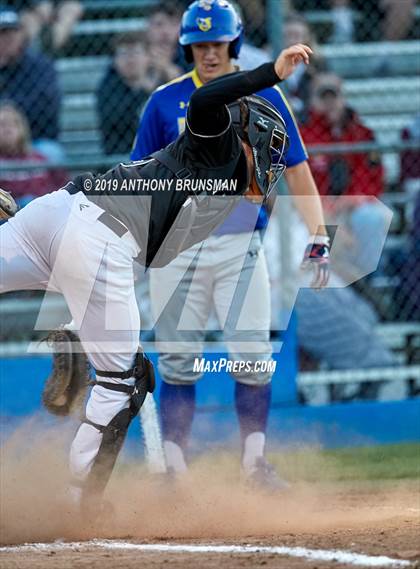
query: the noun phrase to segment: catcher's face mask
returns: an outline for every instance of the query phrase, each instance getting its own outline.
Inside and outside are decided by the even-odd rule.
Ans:
[[[251,147],[257,185],[265,201],[285,171],[284,155],[289,145],[289,139],[286,132],[286,128],[283,118],[271,103],[260,97],[254,96],[243,98],[239,103],[233,103],[229,108],[231,112],[233,123],[240,137],[244,139]]]

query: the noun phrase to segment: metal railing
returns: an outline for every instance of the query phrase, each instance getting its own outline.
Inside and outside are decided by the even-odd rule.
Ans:
[[[9,171],[27,171],[43,169],[54,169],[61,168],[71,170],[97,170],[114,166],[116,164],[129,161],[127,155],[108,155],[98,154],[97,156],[86,158],[82,157],[62,160],[55,163],[26,162],[16,161],[4,163],[0,158],[0,169],[3,165]],[[352,154],[376,152],[380,154],[393,153],[398,153],[407,150],[420,149],[419,143],[415,141],[403,141],[396,143],[384,143],[374,142],[352,143],[324,144],[307,146],[308,154],[314,156],[322,154]]]

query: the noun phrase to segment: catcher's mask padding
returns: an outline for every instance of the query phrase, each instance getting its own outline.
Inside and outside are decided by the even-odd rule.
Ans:
[[[270,193],[275,186],[285,170],[284,156],[289,146],[289,141],[284,120],[278,110],[267,100],[261,97],[254,95],[242,98],[228,106],[232,119],[232,123],[239,137],[251,146],[255,172],[255,178],[261,194],[267,199]]]

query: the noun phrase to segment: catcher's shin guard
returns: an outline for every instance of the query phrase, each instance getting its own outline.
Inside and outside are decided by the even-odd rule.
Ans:
[[[108,372],[96,370],[96,375],[122,379],[135,378],[134,385],[116,384],[99,381],[93,382],[93,385],[99,385],[110,390],[128,393],[130,397],[130,404],[128,408],[122,410],[105,426],[94,423],[86,418],[84,422],[98,429],[102,434],[102,440],[93,464],[87,477],[83,484],[82,493],[82,501],[89,501],[90,497],[101,496],[108,482],[112,472],[118,455],[124,442],[131,421],[139,412],[148,392],[153,392],[155,385],[153,365],[149,359],[140,351],[136,356],[134,366],[125,372]]]

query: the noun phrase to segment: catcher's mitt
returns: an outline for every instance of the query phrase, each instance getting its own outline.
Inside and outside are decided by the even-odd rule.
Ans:
[[[86,356],[81,347],[80,341],[76,334],[72,331],[63,329],[50,332],[46,339],[49,345],[54,348],[53,359],[53,369],[45,385],[43,393],[43,403],[47,410],[53,414],[63,416],[67,415],[82,405],[89,382],[88,361]]]
[[[16,203],[10,193],[4,190],[0,189],[0,220],[4,220],[8,219],[16,214],[18,208]]]

